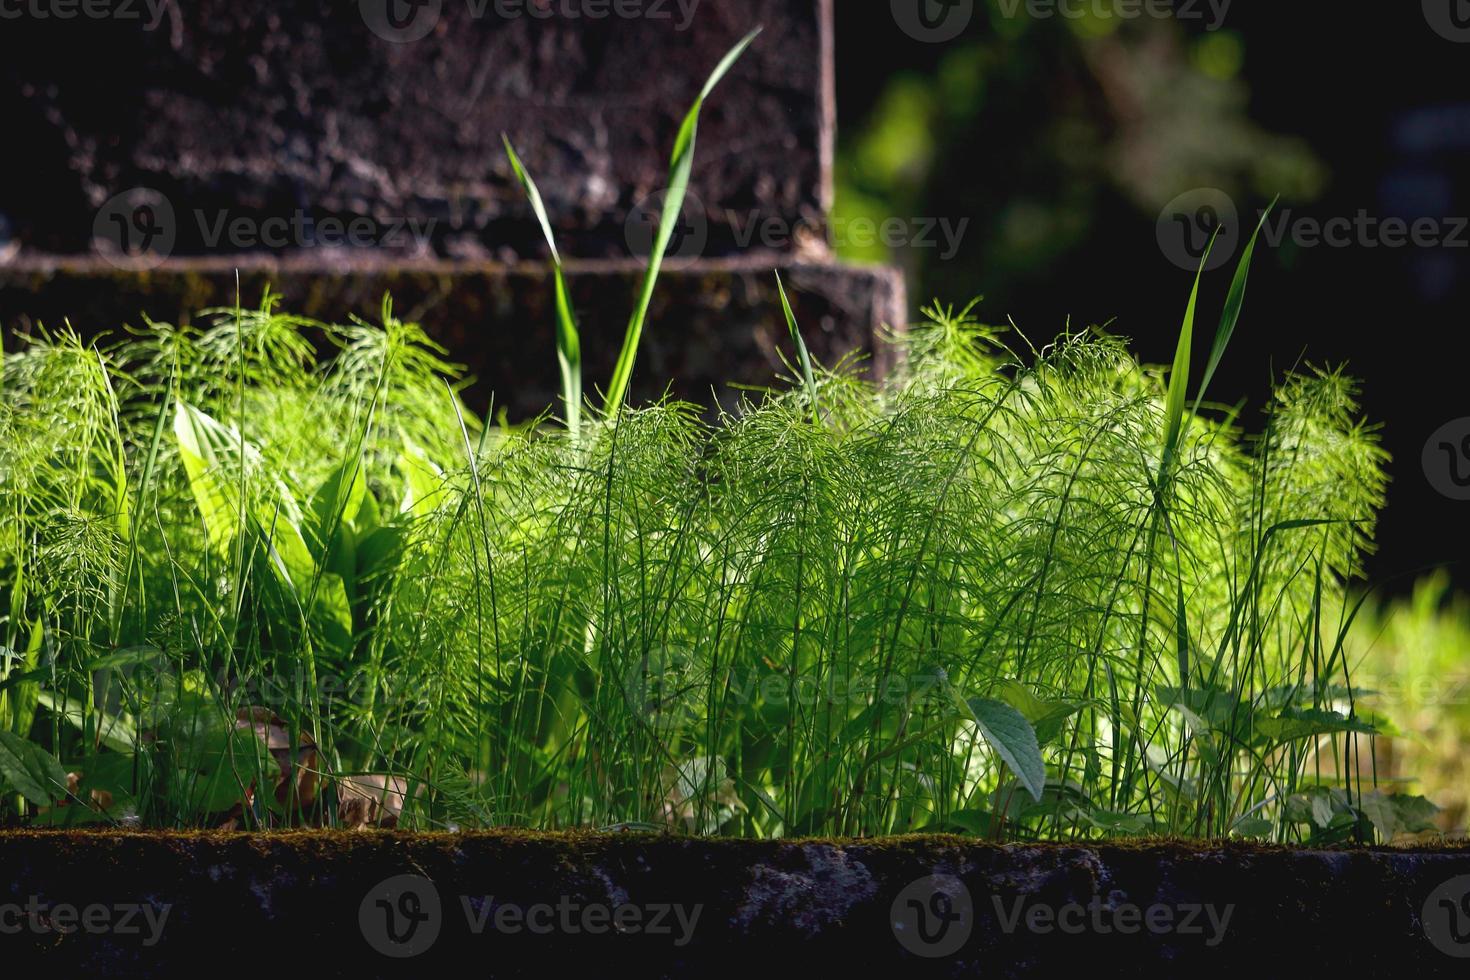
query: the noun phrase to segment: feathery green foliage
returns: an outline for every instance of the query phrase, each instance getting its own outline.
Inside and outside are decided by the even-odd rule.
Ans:
[[[1423,802],[1376,791],[1361,753],[1383,721],[1356,709],[1343,640],[1356,607],[1345,591],[1368,548],[1384,488],[1383,453],[1339,371],[1312,371],[1284,378],[1255,438],[1233,416],[1184,410],[1172,443],[1169,388],[1112,336],[1073,332],[1022,358],[965,310],[934,307],[902,343],[901,371],[881,383],[814,365],[794,388],[755,395],[716,420],[674,401],[590,418],[577,437],[547,427],[487,428],[460,404],[445,353],[385,307],[381,325],[325,326],[275,312],[269,299],[258,311],[217,311],[202,330],[161,325],[97,348],[61,331],[5,353],[0,381],[0,782],[9,818],[176,826],[333,824],[373,786],[407,826],[599,827],[632,823],[741,835],[949,830],[1026,839],[1150,833],[1359,840],[1422,821]]]

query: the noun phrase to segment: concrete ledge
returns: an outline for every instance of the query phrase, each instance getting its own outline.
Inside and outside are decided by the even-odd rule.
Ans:
[[[237,268],[245,305],[255,306],[266,287],[283,296],[282,309],[323,320],[341,322],[350,314],[377,320],[385,294],[392,294],[399,317],[420,321],[479,381],[474,400],[484,406],[491,392],[519,418],[552,406],[556,397],[553,294],[546,266],[429,261],[410,263],[356,256],[336,260],[310,255],[286,260],[247,256],[171,260],[155,270],[118,267],[98,258],[26,258],[0,265],[0,325],[12,333],[69,322],[86,335],[143,324],[145,316],[159,322],[185,323],[201,309],[235,304]],[[800,261],[775,254],[677,263],[660,275],[635,379],[635,401],[659,397],[671,383],[676,395],[707,404],[712,386],[726,403],[736,396],[732,385],[767,385],[783,370],[778,351],[791,353],[772,271],[780,267],[812,354],[829,365],[853,350],[877,351],[873,369],[880,374],[889,367],[889,351],[874,342],[886,325],[901,329],[908,318],[902,274],[891,268]],[[584,374],[590,385],[610,378],[643,269],[635,259],[570,262],[567,273],[583,336]]]
[[[1153,975],[1317,975],[1345,969],[1354,977],[1448,975],[1463,971],[1470,944],[1470,850],[1297,850],[1233,844],[994,846],[945,836],[855,842],[706,840],[642,835],[306,833],[278,834],[0,833],[0,947],[8,970],[40,960],[71,975],[209,975],[288,964],[292,975],[405,976],[465,970],[488,976],[636,975],[641,977],[705,975],[1024,976],[1085,964],[1088,976]]]

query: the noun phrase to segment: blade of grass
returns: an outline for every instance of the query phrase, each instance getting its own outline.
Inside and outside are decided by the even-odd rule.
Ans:
[[[747,35],[728,52],[712,72],[683,122],[674,147],[669,174],[669,179],[658,230],[643,281],[637,305],[628,323],[623,344],[604,401],[604,411],[610,415],[621,406],[630,382],[646,318],[662,264],[684,204],[691,176],[700,113],[704,103],[717,85],[753,42],[762,29],[758,27]]]
[[[1193,412],[1197,414],[1208,387],[1221,361],[1238,322],[1243,305],[1251,264],[1258,238],[1271,212],[1279,201],[1279,196],[1263,211],[1260,220],[1243,253],[1235,273],[1205,373],[1193,405]]]
[[[792,339],[797,351],[804,384],[811,406],[813,425],[820,425],[820,415],[817,390],[809,351],[805,344],[778,270],[775,274],[783,310]]]
[[[575,439],[581,430],[582,364],[579,333],[565,281],[562,262],[542,197],[537,186],[523,165],[508,136],[502,134],[507,156],[537,218],[552,255],[557,321],[557,356],[562,382],[562,393],[568,429]]]
[[[1166,478],[1184,428],[1184,415],[1192,354],[1192,342],[1200,284],[1215,241],[1213,237],[1205,252],[1195,279],[1185,313],[1171,370],[1166,399],[1164,451],[1160,474],[1160,490]]]

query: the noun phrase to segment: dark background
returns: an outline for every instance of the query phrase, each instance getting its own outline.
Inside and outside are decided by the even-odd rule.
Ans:
[[[1448,234],[1470,210],[1470,47],[1438,34],[1419,0],[1369,6],[1235,1],[1217,31],[1196,20],[1007,17],[999,0],[977,0],[976,14],[961,37],[943,44],[917,42],[895,27],[889,3],[837,4],[839,139],[838,214],[971,217],[961,252],[945,262],[934,249],[900,248],[885,256],[909,269],[912,306],[932,295],[953,303],[984,294],[981,317],[995,323],[1011,317],[1034,338],[1096,323],[1134,339],[1142,357],[1156,364],[1170,361],[1191,280],[1160,248],[1155,225],[1169,201],[1197,187],[1221,188],[1249,221],[1278,193],[1294,217],[1435,217]],[[1470,232],[1460,232],[1460,247],[1282,247],[1258,250],[1244,316],[1211,398],[1261,406],[1272,376],[1302,363],[1347,364],[1363,384],[1363,414],[1382,426],[1393,478],[1369,577],[1387,591],[1402,592],[1429,566],[1451,564],[1459,587],[1470,587],[1470,505],[1441,496],[1426,479],[1420,452],[1437,427],[1470,413],[1465,336]],[[1200,335],[1212,333],[1234,263],[1206,277]],[[879,251],[847,248],[854,257],[883,258]]]

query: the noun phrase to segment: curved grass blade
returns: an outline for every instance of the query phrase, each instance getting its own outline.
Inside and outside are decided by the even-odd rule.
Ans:
[[[744,53],[763,28],[757,27],[731,49],[712,72],[683,122],[675,143],[659,227],[642,284],[637,305],[628,323],[622,348],[604,400],[604,411],[611,414],[622,404],[630,382],[645,321],[662,264],[684,204],[691,176],[700,113],[704,103],[717,85]]]
[[[1193,412],[1198,413],[1206,391],[1220,363],[1231,339],[1241,313],[1253,256],[1259,236],[1271,212],[1279,201],[1279,196],[1263,211],[1260,220],[1243,253],[1235,273],[1205,373],[1193,405]]]
[[[510,163],[537,218],[552,255],[557,322],[557,356],[561,377],[566,426],[575,438],[581,429],[582,379],[582,364],[579,333],[566,284],[561,260],[544,202],[537,186],[526,170],[508,137],[503,134],[502,138]]]
[[[1161,487],[1166,479],[1182,433],[1192,355],[1192,342],[1200,283],[1215,242],[1213,237],[1202,258],[1185,312],[1167,389],[1165,418],[1166,424],[1163,458],[1159,482]]]
[[[792,339],[797,351],[804,384],[810,403],[814,425],[820,425],[820,415],[817,390],[810,355],[802,337],[798,324],[787,295],[779,271],[775,274],[783,310]]]

